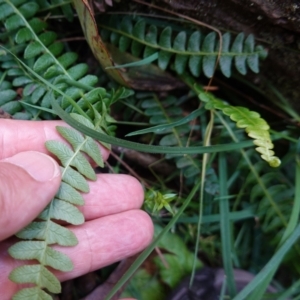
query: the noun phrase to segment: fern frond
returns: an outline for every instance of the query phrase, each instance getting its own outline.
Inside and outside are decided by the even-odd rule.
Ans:
[[[205,36],[198,30],[191,33],[187,31],[179,31],[173,30],[172,25],[163,28],[159,28],[148,20],[141,18],[134,18],[130,16],[125,16],[120,20],[120,16],[113,16],[109,18],[105,17],[101,18],[99,25],[102,29],[100,33],[103,40],[119,48],[121,52],[127,51],[138,57],[145,58],[149,57],[155,53],[158,53],[158,66],[164,70],[169,67],[172,61],[175,71],[180,75],[188,69],[192,75],[198,77],[202,70],[205,76],[212,77],[215,68],[219,50],[219,44],[216,39],[216,32],[211,32]],[[259,59],[266,57],[266,51],[260,46],[255,46],[254,35],[249,35],[246,39],[243,33],[238,34],[232,43],[230,33],[226,33],[222,36],[223,42],[223,46],[221,50],[220,67],[220,71],[227,77],[231,76],[232,65],[234,60],[235,69],[241,74],[245,75],[248,68],[257,74],[259,71]]]
[[[31,241],[21,241],[12,246],[9,250],[10,255],[16,259],[26,260],[33,259],[39,261],[40,265],[35,265],[36,275],[26,279],[24,266],[11,272],[10,279],[19,283],[34,283],[39,290],[45,288],[52,292],[60,292],[60,288],[53,289],[46,279],[41,283],[40,278],[47,275],[49,278],[49,271],[44,267],[48,266],[64,272],[72,270],[73,266],[71,260],[65,255],[58,251],[52,249],[49,245],[58,244],[62,246],[76,246],[77,240],[73,233],[64,227],[51,220],[62,220],[74,225],[81,225],[84,221],[84,216],[74,204],[81,205],[84,203],[82,196],[78,191],[89,192],[89,187],[85,177],[91,180],[96,180],[96,175],[88,160],[81,154],[82,150],[87,154],[91,153],[92,148],[94,158],[103,166],[103,162],[99,147],[92,142],[90,138],[84,136],[75,130],[60,126],[58,126],[58,130],[66,140],[72,145],[72,150],[67,144],[57,141],[47,141],[46,146],[49,151],[58,157],[63,166],[62,171],[62,183],[55,197],[45,209],[41,213],[38,217],[41,221],[32,223],[17,234],[17,236],[23,239],[28,239]],[[72,113],[73,118],[88,125],[95,130],[95,127],[90,121]],[[22,295],[25,291],[20,292],[15,295],[14,299],[21,299]],[[57,287],[57,278],[55,281]],[[26,266],[27,270],[30,266]]]
[[[73,97],[74,100],[88,100],[89,96],[84,96],[98,81],[97,77],[92,75],[87,75],[88,68],[86,64],[75,64],[78,56],[75,52],[64,52],[64,43],[56,41],[57,36],[54,32],[46,30],[47,24],[40,19],[33,17],[39,8],[36,0],[25,4],[21,1],[2,1],[0,4],[0,19],[6,28],[7,33],[13,38],[8,40],[4,35],[4,40],[7,48],[21,56],[23,56],[24,62],[30,65],[33,71],[57,86],[68,96]],[[18,88],[23,88],[22,98],[18,95],[13,96],[12,89],[7,86],[1,86],[1,90],[4,94],[3,103],[0,103],[3,110],[10,111],[14,118],[29,119],[37,119],[41,116],[44,119],[54,119],[51,114],[37,110],[21,104],[19,100],[23,102],[49,108],[50,106],[50,91],[30,73],[23,69],[21,64],[16,61],[12,55],[3,53],[0,57],[1,69],[6,71],[2,75],[4,81],[12,82],[13,87]],[[16,28],[11,28],[11,19],[16,19],[20,20]],[[58,100],[63,103],[63,106],[70,105],[62,95]],[[69,83],[77,80],[77,86]],[[25,13],[30,9],[31,13]]]

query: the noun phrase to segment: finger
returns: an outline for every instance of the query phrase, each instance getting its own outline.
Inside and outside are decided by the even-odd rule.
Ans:
[[[93,182],[89,182],[90,188],[90,192],[83,195],[85,201],[85,205],[79,208],[83,213],[86,220],[91,220],[111,214],[114,214],[128,210],[141,208],[144,197],[144,191],[139,181],[135,178],[129,175],[113,174],[97,174],[97,181]]]
[[[38,152],[30,151],[19,153],[5,160],[0,161],[0,210],[1,214],[0,223],[0,240],[7,238],[18,231],[32,221],[42,211],[55,195],[60,185],[60,170],[58,165],[51,157]]]
[[[125,212],[108,216],[95,220],[87,222],[84,225],[76,227],[72,226],[68,227],[77,235],[79,241],[78,245],[74,247],[53,247],[56,249],[68,255],[74,263],[74,270],[65,273],[53,271],[61,281],[68,280],[98,269],[131,256],[141,251],[151,242],[153,234],[153,225],[150,218],[145,212],[138,210],[132,210]],[[0,250],[0,259],[3,263],[0,266],[0,289],[2,295],[8,295],[8,300],[15,291],[21,287],[7,279],[10,272],[13,268],[25,263],[14,260],[7,256],[7,249],[11,244],[11,240],[1,243]]]
[[[44,153],[49,154],[49,153],[44,144],[48,140],[64,140],[58,133],[55,127],[58,125],[70,127],[62,121],[26,121],[18,120],[0,119],[0,126],[1,130],[0,135],[0,160],[14,155],[20,152],[33,150]],[[109,152],[105,147],[100,146],[103,157],[105,160],[108,158]]]

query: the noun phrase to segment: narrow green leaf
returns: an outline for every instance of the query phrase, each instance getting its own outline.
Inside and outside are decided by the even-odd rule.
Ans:
[[[50,292],[55,293],[60,293],[61,291],[61,287],[60,283],[56,277],[42,265],[30,265],[28,266],[22,266],[15,269],[10,273],[9,278],[13,281],[17,283],[32,283],[38,285],[39,287],[48,289]]]
[[[48,294],[38,287],[33,287],[31,288],[24,288],[15,294],[12,299],[15,300],[53,300],[53,298]]]
[[[245,141],[238,143],[225,144],[219,145],[200,147],[170,147],[158,146],[146,145],[132,142],[116,138],[103,134],[92,129],[77,122],[64,111],[59,105],[53,97],[51,100],[52,107],[59,116],[62,119],[68,124],[84,134],[100,141],[140,151],[151,153],[188,154],[212,153],[213,152],[230,151],[252,146],[252,141]]]
[[[78,172],[71,168],[65,168],[67,169],[62,168],[62,173],[63,175],[62,180],[69,184],[74,188],[86,193],[89,192],[89,186],[87,182],[83,176]]]
[[[222,249],[222,255],[225,273],[227,278],[228,288],[231,299],[235,296],[236,292],[236,287],[233,269],[232,252],[233,247],[232,242],[233,240],[231,227],[232,227],[229,217],[229,204],[228,197],[227,180],[228,182],[227,173],[227,163],[224,154],[219,154],[219,170],[220,198],[224,198],[219,201],[220,217],[220,226]]]
[[[300,233],[300,225],[298,225],[290,236],[273,256],[260,272],[259,272],[251,282],[247,284],[247,286],[234,297],[233,300],[242,300],[247,299],[249,295],[259,287],[261,283],[265,281],[269,276],[271,274],[273,275],[276,270],[286,254],[291,248],[295,242],[299,239]]]
[[[83,214],[79,211],[77,207],[67,202],[55,198],[41,213],[38,217],[42,219],[42,220],[46,220],[50,218],[58,220],[62,220],[74,225],[79,225],[84,223],[84,218]]]
[[[27,226],[16,234],[17,237],[24,239],[34,239],[45,240],[49,244],[57,244],[63,246],[74,246],[78,244],[78,241],[74,233],[65,227],[55,223],[50,220],[48,221],[32,222]]]
[[[189,195],[185,200],[183,204],[180,208],[176,214],[172,219],[164,228],[148,247],[140,254],[136,260],[130,267],[127,271],[121,278],[111,291],[106,296],[104,300],[108,300],[112,298],[128,280],[132,277],[134,273],[138,268],[152,252],[154,249],[158,244],[158,243],[164,236],[176,223],[190,202],[193,198],[200,187],[200,181],[194,185],[194,186]]]
[[[194,119],[198,116],[202,115],[205,111],[203,108],[201,108],[194,111],[187,116],[175,122],[170,123],[166,124],[159,125],[145,129],[132,132],[126,135],[127,136],[131,136],[149,133],[153,132],[154,133],[158,134],[167,130],[168,129],[176,127],[188,123]]]
[[[134,67],[143,66],[151,63],[158,59],[159,55],[158,56],[158,52],[156,52],[151,55],[147,57],[144,58],[144,59],[129,63],[121,65],[113,66],[104,68],[107,70],[108,69],[114,69],[125,68]]]
[[[203,71],[206,77],[211,78],[213,75],[215,69],[216,59],[217,58],[216,54],[212,54],[215,50],[216,33],[214,32],[210,32],[204,39],[202,47],[202,52],[204,52],[203,63]]]

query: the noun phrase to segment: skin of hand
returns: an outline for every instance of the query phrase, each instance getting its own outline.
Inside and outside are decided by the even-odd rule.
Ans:
[[[58,190],[61,178],[58,164],[55,159],[50,157],[48,152],[44,145],[46,140],[63,140],[55,130],[56,125],[66,125],[60,121],[23,121],[0,119],[0,250],[0,288],[2,300],[11,299],[12,295],[21,287],[7,279],[13,268],[24,264],[24,262],[14,260],[8,255],[7,250],[18,239],[11,236],[32,221],[44,208],[51,200]],[[98,174],[96,182],[90,182],[90,192],[83,195],[86,204],[79,208],[85,216],[86,222],[80,226],[68,226],[76,235],[79,241],[78,245],[73,247],[53,246],[69,256],[73,262],[74,270],[65,273],[54,270],[55,275],[62,281],[71,279],[134,255],[142,250],[151,242],[153,235],[153,225],[149,216],[139,209],[142,204],[144,195],[142,187],[136,179],[128,175]],[[108,157],[108,150],[101,148],[104,159]]]

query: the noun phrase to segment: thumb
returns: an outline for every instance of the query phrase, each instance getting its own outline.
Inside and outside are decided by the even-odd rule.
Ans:
[[[0,241],[12,235],[31,222],[46,206],[55,195],[60,185],[60,170],[56,161],[50,157],[42,153],[33,151],[19,153],[9,158],[0,161]]]

